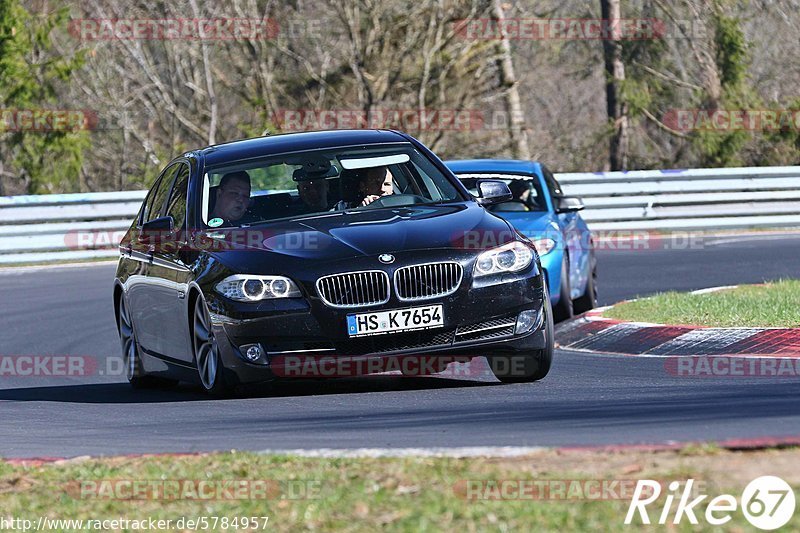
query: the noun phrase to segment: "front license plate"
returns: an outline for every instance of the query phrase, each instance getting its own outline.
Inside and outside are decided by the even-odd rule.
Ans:
[[[443,327],[444,323],[442,305],[431,305],[422,307],[357,314],[347,316],[347,324],[349,337],[371,335],[411,330]]]

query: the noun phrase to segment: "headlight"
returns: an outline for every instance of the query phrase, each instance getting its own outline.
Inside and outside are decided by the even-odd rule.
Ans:
[[[283,298],[291,298],[302,297],[299,289],[293,281],[285,277],[277,276],[232,275],[217,283],[215,288],[217,292],[230,299],[243,302],[252,302],[266,299]]]
[[[474,277],[476,277],[520,271],[526,268],[530,265],[533,258],[533,253],[530,248],[521,242],[515,241],[491,250],[486,251],[479,255],[475,265],[474,273]]]
[[[545,255],[554,249],[556,245],[556,240],[549,238],[544,238],[538,239],[532,241],[534,246],[536,249],[538,254],[541,256]]]

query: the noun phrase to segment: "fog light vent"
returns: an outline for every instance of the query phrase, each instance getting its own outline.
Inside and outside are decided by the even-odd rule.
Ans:
[[[525,310],[518,315],[515,328],[515,334],[519,335],[537,329],[542,325],[544,316],[542,312],[537,310]]]
[[[240,350],[247,360],[251,362],[256,362],[262,359],[264,352],[259,344],[252,344],[248,345],[244,345],[240,347]]]

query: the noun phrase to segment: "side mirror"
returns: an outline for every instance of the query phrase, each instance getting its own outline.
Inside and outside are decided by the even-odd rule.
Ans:
[[[554,198],[556,205],[556,213],[563,213],[576,212],[584,209],[585,205],[581,199],[577,197],[562,196],[560,197]]]
[[[138,238],[139,242],[147,244],[152,244],[164,239],[170,235],[171,235],[174,229],[174,219],[170,216],[164,216],[145,222],[140,229]]]
[[[508,186],[505,182],[498,180],[479,180],[477,183],[478,196],[477,201],[481,206],[488,206],[497,204],[511,200],[513,196]]]

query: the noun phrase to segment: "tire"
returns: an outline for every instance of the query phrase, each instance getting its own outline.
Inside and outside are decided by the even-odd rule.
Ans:
[[[216,397],[224,397],[229,395],[232,391],[231,387],[225,382],[224,367],[217,342],[212,330],[210,318],[203,296],[197,295],[192,316],[192,348],[201,386],[209,394]]]
[[[521,354],[506,356],[491,356],[489,363],[495,377],[504,383],[526,383],[541,380],[548,374],[551,367],[554,349],[554,323],[549,298],[545,290],[545,300],[543,304],[543,309],[545,316],[544,332],[545,336],[545,348],[529,354]],[[517,366],[520,357],[524,357],[523,372],[515,372],[515,363]]]
[[[130,385],[135,389],[171,388],[177,385],[178,381],[147,375],[144,370],[141,360],[140,349],[135,333],[132,317],[125,302],[124,296],[120,296],[118,307],[118,328],[126,372],[126,376]]]
[[[574,315],[573,303],[571,298],[571,294],[569,277],[568,256],[565,255],[562,261],[560,289],[559,296],[559,301],[553,308],[553,318],[557,323],[572,318]]]
[[[596,287],[597,273],[596,261],[593,252],[590,258],[590,265],[591,271],[587,281],[586,288],[584,294],[573,302],[573,309],[575,314],[579,314],[587,312],[597,307],[597,291]]]

